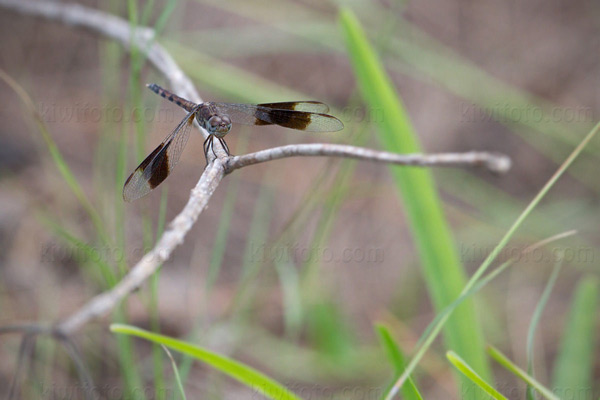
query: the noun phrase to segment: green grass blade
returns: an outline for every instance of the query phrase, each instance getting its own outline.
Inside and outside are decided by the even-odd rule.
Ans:
[[[401,351],[399,346],[394,339],[387,326],[380,324],[376,324],[375,327],[377,333],[381,344],[389,358],[394,368],[395,374],[394,379],[401,375],[402,372],[405,368],[405,358]],[[402,391],[404,399],[409,400],[421,400],[423,399],[413,380],[409,377],[406,385],[403,386]]]
[[[264,260],[256,256],[261,252],[257,251],[263,244],[267,243],[269,231],[269,226],[272,217],[271,210],[273,199],[273,193],[271,188],[266,185],[262,185],[254,206],[253,215],[249,230],[247,236],[247,241],[244,250],[242,264],[240,281],[231,306],[231,310],[238,316],[250,309],[257,289],[257,283],[255,279],[265,264]]]
[[[132,95],[132,100],[135,110],[143,110],[141,76],[140,72],[143,60],[141,58],[138,63],[134,62],[130,73],[133,86],[131,91]],[[153,349],[155,389],[157,399],[164,399],[166,389],[162,365],[162,353],[157,345]],[[158,288],[160,273],[160,269],[151,278],[150,309],[152,330],[156,332],[160,331],[158,309]],[[168,200],[168,187],[164,187],[162,191],[158,221],[157,220],[156,241],[162,236],[166,222],[166,215]],[[158,18],[157,23],[160,26],[155,26],[155,35],[158,35],[174,9],[174,1],[170,0],[165,6]],[[137,119],[135,124],[137,133],[138,147],[142,155],[145,141],[145,129],[141,119]],[[152,233],[152,226],[147,214],[144,213],[143,221],[144,229],[144,247],[149,246]],[[148,25],[151,16],[154,9],[154,0],[151,0],[144,6],[142,18],[142,25]],[[176,378],[179,379],[178,370],[175,368]],[[135,21],[133,15],[131,19],[132,25]]]
[[[67,184],[71,191],[75,196],[90,218],[98,234],[102,239],[105,244],[110,243],[105,232],[105,227],[101,218],[96,209],[88,199],[70,167],[63,157],[54,140],[50,134],[42,117],[37,110],[32,100],[22,87],[0,68],[0,79],[4,80],[18,96],[34,118],[39,131],[44,141],[52,159],[63,179]]]
[[[335,171],[328,189],[319,190],[324,181],[320,179],[316,179],[313,185],[306,191],[307,195],[306,201],[301,201],[302,205],[296,214],[300,219],[302,214],[307,213],[312,209],[323,203],[319,219],[308,248],[313,249],[326,248],[338,214],[349,193],[357,163],[355,160],[331,160],[324,170]],[[323,291],[320,282],[320,264],[322,260],[318,257],[307,257],[301,268],[300,280],[296,279],[297,272],[292,262],[281,262],[275,259],[275,264],[280,277],[281,284],[286,302],[286,332],[292,336],[299,334],[302,325],[303,313],[302,302],[311,304],[326,302],[328,294]],[[364,125],[361,130],[348,138],[351,143],[358,146],[363,145],[366,140]],[[297,241],[301,231],[307,226],[294,233],[290,231],[280,237],[282,243],[286,241],[286,247]],[[331,330],[330,334],[335,338],[336,333]],[[350,337],[346,333],[339,337]],[[326,198],[324,202],[320,201],[322,197]],[[289,281],[284,280],[289,277]],[[350,340],[345,343],[350,344]]]
[[[419,342],[420,345],[427,340],[437,325],[460,304],[468,297],[479,291],[494,279],[507,268],[513,265],[518,261],[518,257],[507,260],[491,272],[481,279],[467,291],[463,292],[459,297],[438,314],[425,330]],[[561,239],[574,235],[576,231],[572,230],[551,237],[543,240],[529,247],[528,249],[535,249]],[[526,254],[526,250],[522,253],[522,254]]]
[[[281,288],[282,299],[282,303],[284,311],[284,316],[285,335],[289,338],[297,338],[302,327],[303,309],[299,275],[296,269],[296,265],[292,261],[292,256],[285,248],[283,251],[284,257],[275,257],[273,263],[278,276]]]
[[[305,322],[307,341],[311,347],[321,354],[329,358],[335,362],[345,363],[349,358],[356,346],[355,332],[350,327],[350,325],[340,306],[331,299],[322,298],[318,302],[313,301],[308,308]]]
[[[98,267],[94,270],[87,271],[98,284],[99,288],[112,288],[116,283],[116,278],[112,269],[101,253],[93,246],[85,242],[68,231],[63,227],[48,216],[42,216],[43,222],[53,231],[55,235],[74,248],[76,254],[80,259],[78,260],[82,266],[89,262]]]
[[[142,8],[141,18],[140,21],[140,25],[145,26],[151,25],[150,24],[150,20],[155,7],[155,4],[156,0],[148,0],[144,5]]]
[[[151,276],[150,281],[149,311],[150,317],[150,325],[153,332],[160,332],[159,297],[159,290],[160,272],[162,267]],[[165,399],[167,391],[162,364],[163,364],[163,356],[160,347],[154,344],[152,351],[155,391],[157,400]],[[157,242],[161,237],[165,227],[168,202],[168,185],[162,188],[157,224],[156,236],[155,241]],[[174,372],[178,375],[178,370]]]
[[[210,91],[218,92],[224,97],[243,102],[258,102],[279,101],[311,97],[249,72],[245,70],[202,53],[190,46],[185,46],[178,42],[162,39],[161,42],[173,56],[184,71],[189,76],[196,82],[200,83]]]
[[[353,177],[356,164],[356,160],[344,160],[335,176],[327,197],[313,237],[309,245],[309,249],[315,249],[325,246],[331,234],[336,218],[349,190],[349,186]],[[302,279],[305,293],[318,302],[318,298],[324,294],[320,292],[318,281],[320,280],[318,267],[321,260],[317,257],[308,257],[302,268],[303,274]]]
[[[141,83],[141,69],[145,60],[145,49],[140,49],[135,45],[131,45],[130,52],[129,77],[128,81],[129,91],[128,105],[131,109],[133,117],[132,123],[135,129],[135,145],[137,160],[143,159],[146,133],[142,116]],[[140,373],[140,365],[135,361],[132,344],[129,337],[118,338],[120,362],[126,387],[130,394],[142,399],[147,398],[145,392],[140,392],[138,388],[142,386],[142,379]],[[139,24],[140,18],[137,0],[127,0],[128,17],[132,34]],[[142,218],[143,248],[149,248],[152,244],[152,225],[147,213],[142,210]],[[161,400],[162,390],[162,371],[154,371],[156,397]],[[122,314],[116,321],[120,323],[127,322],[127,313],[124,308]],[[121,191],[121,184],[116,184],[115,193],[117,199]],[[162,357],[162,354],[155,349],[154,353],[156,367],[156,357]],[[124,274],[126,270],[126,265],[124,261],[120,266]],[[117,208],[124,206],[121,200],[117,200]],[[120,224],[117,229],[124,229],[124,223]]]
[[[216,233],[206,280],[205,290],[207,300],[211,292],[213,286],[219,275],[227,245],[232,221],[235,209],[235,205],[238,198],[237,194],[240,183],[240,175],[238,174],[232,178],[228,185],[227,192],[223,205]],[[244,143],[243,149],[237,148],[235,153],[243,153],[245,150],[245,139],[241,139]]]
[[[377,333],[381,344],[389,358],[396,373],[401,373],[405,367],[404,358],[403,354],[402,354],[398,345],[389,331],[388,327],[382,324],[376,324],[375,327]]]
[[[528,384],[528,385],[533,387],[537,391],[545,398],[551,400],[561,400],[552,393],[549,389],[545,387],[539,382],[529,375],[523,370],[516,365],[511,361],[502,353],[497,349],[492,346],[488,346],[488,354],[494,359],[501,365]]]
[[[461,264],[439,200],[431,173],[425,169],[397,167],[391,169],[403,200],[415,242],[419,251],[430,295],[437,309],[441,309],[455,299],[460,293],[466,282],[465,272]],[[389,79],[371,47],[357,19],[351,11],[345,9],[341,14],[341,22],[344,32],[349,53],[362,94],[371,109],[381,112],[384,117],[380,122],[380,137],[387,151],[402,153],[420,152],[420,146],[402,104]],[[448,345],[460,352],[485,379],[491,376],[484,352],[482,334],[471,303],[467,302],[457,309],[446,326],[445,334]]]
[[[258,371],[246,365],[232,359],[189,343],[140,329],[132,326],[121,324],[112,324],[110,328],[112,332],[121,333],[146,339],[154,343],[161,344],[174,350],[181,352],[205,363],[242,383],[252,390],[257,392],[269,398],[279,400],[299,400],[301,399],[279,383]]]
[[[155,34],[157,36],[162,33],[177,4],[177,0],[168,0],[163,9],[156,22],[154,26]]]
[[[598,278],[589,276],[582,279],[577,287],[561,342],[553,375],[553,391],[558,394],[564,394],[564,398],[575,396],[585,397],[593,391],[592,382],[595,349],[598,341],[598,332],[597,325],[599,290]]]
[[[123,200],[122,189],[127,177],[127,154],[128,148],[127,131],[122,125],[120,136],[118,139],[118,153],[114,172],[115,176],[113,191],[113,208],[115,224],[114,228],[115,234],[115,240],[118,246],[124,250],[126,245],[125,230],[126,222],[125,205]],[[125,257],[121,257],[122,261],[126,261]],[[122,270],[121,272],[124,273],[122,264],[121,266]],[[110,161],[114,163],[114,159]]]
[[[180,397],[184,400],[186,400],[186,397],[184,388],[179,373],[176,363],[172,355],[166,346],[162,345],[161,345],[163,349],[169,358],[170,359],[174,374],[175,381],[177,385],[179,391]]]
[[[474,285],[481,276],[487,269],[492,262],[494,261],[523,222],[533,210],[540,202],[563,174],[567,170],[595,136],[600,129],[600,123],[598,123],[572,152],[544,186],[515,221],[497,245],[471,278],[465,288],[467,290]]]
[[[447,359],[466,377],[487,393],[493,398],[499,400],[506,400],[508,399],[497,391],[476,373],[466,362],[453,351],[448,351],[446,354]]]
[[[149,311],[150,317],[150,325],[153,332],[160,332],[159,299],[159,281],[161,268],[151,276],[150,281]],[[163,364],[163,355],[158,345],[154,345],[152,351],[155,391],[157,400],[165,399],[166,388],[162,364]],[[162,189],[158,218],[157,223],[156,242],[161,237],[166,223],[166,216],[168,201],[168,186]]]
[[[473,275],[463,290],[461,294],[469,292],[478,282],[480,278],[494,261],[506,246],[513,235],[527,217],[537,206],[548,192],[595,136],[600,128],[600,123],[598,123],[572,152],[535,197],[518,217],[503,237]],[[391,390],[386,398],[388,400],[392,399],[408,375],[412,372],[443,326],[448,318],[446,314],[433,328],[431,332],[423,342],[422,346],[418,349],[405,371]]]
[[[137,400],[146,398],[144,390],[143,392],[138,389],[144,387],[142,381],[139,371],[139,363],[134,356],[132,341],[130,337],[126,336],[117,337],[117,353],[121,372],[124,384],[124,398]],[[127,314],[122,305],[114,311],[114,320],[119,322],[123,321],[127,321]]]
[[[558,262],[555,266],[534,312],[530,326],[528,330],[526,351],[528,360],[528,372],[531,376],[535,376],[534,371],[534,344],[535,332],[552,290],[556,281],[561,268],[562,263]],[[528,386],[527,393],[528,400],[535,400],[535,393],[533,387]]]

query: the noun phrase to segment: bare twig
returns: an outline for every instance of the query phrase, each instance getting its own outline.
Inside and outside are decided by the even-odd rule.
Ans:
[[[6,325],[0,327],[0,334],[8,334],[12,333],[25,334],[51,334],[53,330],[51,326],[40,323],[35,323],[27,322],[29,323],[17,324]]]
[[[32,350],[38,335],[48,335],[54,338],[61,343],[70,358],[73,362],[78,374],[85,400],[97,398],[92,378],[76,346],[69,337],[63,334],[52,326],[39,323],[27,323],[22,324],[7,325],[0,327],[0,334],[4,334],[17,333],[23,335],[20,347],[15,375],[11,383],[8,395],[9,399],[15,398],[19,393],[19,382],[21,379],[21,374],[27,369],[26,365],[27,359],[33,356]]]
[[[100,294],[89,301],[73,314],[58,324],[50,333],[60,337],[72,334],[88,322],[109,312],[130,293],[140,286],[169,258],[175,247],[181,244],[201,212],[206,208],[209,200],[226,173],[245,166],[291,156],[339,156],[398,164],[427,166],[438,165],[450,166],[465,165],[479,165],[498,172],[506,171],[510,164],[508,157],[484,153],[421,155],[401,155],[342,145],[324,144],[306,144],[286,146],[237,157],[226,157],[218,140],[215,144],[219,158],[211,158],[199,181],[193,190],[186,206],[172,222],[154,248],[141,259],[119,283],[109,291]],[[202,101],[191,81],[177,65],[164,48],[155,42],[153,30],[145,27],[138,27],[133,30],[128,22],[115,16],[77,5],[52,2],[13,0],[0,0],[0,7],[24,14],[56,21],[72,26],[84,28],[95,33],[118,41],[128,49],[135,46],[145,52],[150,63],[169,80],[171,89],[178,94],[195,102]],[[202,130],[204,137],[208,136],[207,132]]]
[[[7,399],[12,400],[19,397],[20,391],[20,381],[22,380],[22,376],[28,368],[28,363],[30,364],[34,351],[37,334],[35,333],[26,333],[21,340],[20,348],[18,353],[17,364],[14,375],[7,394]]]
[[[162,263],[168,259],[176,246],[180,245],[200,214],[207,205],[209,200],[225,174],[221,159],[217,159],[208,165],[196,186],[193,190],[186,206],[172,222],[154,248],[144,256],[114,288],[95,297],[74,314],[57,326],[58,331],[65,334],[70,334],[89,321],[110,311],[125,297],[137,288],[157,270]]]
[[[469,166],[484,167],[493,172],[503,173],[509,170],[511,162],[510,158],[504,155],[484,152],[427,154],[399,154],[346,145],[334,144],[295,144],[265,150],[240,156],[235,156],[226,160],[225,165],[227,173],[246,166],[273,160],[295,156],[333,156],[410,166]]]
[[[94,384],[88,369],[79,352],[76,346],[67,336],[58,338],[65,350],[73,362],[78,374],[85,400],[98,398]]]

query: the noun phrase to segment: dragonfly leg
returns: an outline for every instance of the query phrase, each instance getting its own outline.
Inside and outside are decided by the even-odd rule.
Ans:
[[[214,156],[215,156],[216,159],[217,155],[214,148],[214,144],[213,140],[211,140],[210,145],[210,147]]]
[[[214,156],[217,157],[217,155],[214,148],[213,141],[214,135],[209,135],[205,140],[203,144],[204,153],[208,164],[208,153],[212,150]],[[223,138],[217,138],[221,144],[227,155],[231,155],[228,147]]]
[[[230,151],[226,143],[222,137],[218,138],[218,139],[225,151],[227,155],[230,155]]]
[[[212,142],[213,136],[214,135],[209,135],[205,140],[203,144],[204,153],[208,164],[208,154],[209,150],[212,146],[213,140]],[[214,154],[214,150],[213,148],[213,152]]]

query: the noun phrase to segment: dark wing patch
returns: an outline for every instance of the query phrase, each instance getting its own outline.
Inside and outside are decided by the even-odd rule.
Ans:
[[[266,103],[261,103],[256,106],[263,107],[273,109],[288,110],[309,112],[316,113],[329,113],[329,106],[324,103],[316,101],[297,101],[293,102],[288,102]]]
[[[232,104],[228,103],[213,103],[220,112],[230,116],[232,122],[237,123],[251,125],[267,125],[274,124],[293,129],[315,132],[331,132],[343,129],[343,125],[341,121],[330,115],[322,113],[292,110],[278,109],[271,108],[261,105]]]
[[[261,107],[257,107],[254,114],[255,118],[256,118],[255,125],[261,125],[276,124],[285,127],[298,130],[306,130],[311,123],[313,116],[320,115],[306,112],[285,110],[273,109],[266,110]]]
[[[129,202],[137,199],[143,197],[165,180],[178,162],[182,152],[189,138],[190,128],[193,124],[195,113],[193,109],[152,153],[146,157],[129,177],[125,183],[123,190],[123,196],[124,200]]]

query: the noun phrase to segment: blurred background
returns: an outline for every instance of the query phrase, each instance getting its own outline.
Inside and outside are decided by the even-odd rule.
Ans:
[[[226,140],[234,155],[291,143],[336,142],[381,149],[376,125],[385,116],[362,101],[337,18],[339,5],[347,6],[356,13],[403,101],[424,149],[428,152],[496,151],[510,155],[514,168],[504,176],[466,169],[434,169],[434,175],[461,263],[470,275],[599,117],[600,5],[592,0],[468,1],[263,1],[80,1],[77,2],[158,29],[158,39],[194,82],[203,100],[256,103],[307,99],[326,102],[347,127],[341,132],[315,135],[273,127],[234,127]],[[156,277],[132,296],[114,316],[86,326],[75,339],[104,398],[127,398],[127,389],[141,385],[147,398],[174,398],[169,360],[142,340],[121,341],[107,329],[108,322],[117,320],[184,339],[235,358],[275,378],[305,399],[375,399],[383,395],[394,374],[373,328],[375,323],[385,323],[404,352],[411,354],[423,330],[435,315],[400,196],[387,166],[336,159],[293,158],[247,167],[225,178],[189,235]],[[205,165],[201,134],[193,134],[177,168],[163,185],[141,201],[124,205],[120,195],[125,178],[183,117],[185,112],[144,88],[151,81],[168,88],[167,80],[145,63],[142,54],[128,54],[117,44],[89,32],[0,10],[0,68],[23,88],[43,121],[41,128],[17,94],[3,81],[0,87],[0,325],[23,321],[53,321],[71,314],[89,298],[111,286],[156,240],[157,232],[181,210]],[[517,365],[527,366],[526,338],[529,324],[554,266],[562,260],[562,268],[538,326],[534,348],[537,379],[551,387],[563,335],[573,312],[578,287],[588,289],[589,330],[596,329],[600,228],[599,140],[595,140],[529,217],[500,258],[504,261],[535,241],[575,228],[579,234],[516,264],[477,294],[476,308],[486,342],[502,349]],[[49,340],[39,340],[22,398],[50,398],[49,391],[76,387],[78,380],[69,358]],[[258,398],[256,393],[202,364],[178,358],[188,398],[223,399]],[[417,369],[418,384],[425,398],[461,398],[439,339]],[[19,336],[2,336],[0,343],[0,388],[9,387],[18,360]],[[597,384],[583,398],[599,398],[600,356],[594,334],[587,348],[586,379]],[[510,398],[525,398],[524,384],[492,363],[497,388]],[[52,140],[86,200],[74,194],[50,152]]]

